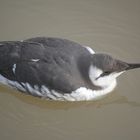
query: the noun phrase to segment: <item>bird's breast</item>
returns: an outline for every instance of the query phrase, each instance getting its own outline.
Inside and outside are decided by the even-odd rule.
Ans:
[[[70,93],[62,93],[57,91],[53,89],[49,89],[46,85],[36,85],[32,86],[32,85],[26,82],[27,83],[20,83],[16,81],[12,81],[7,79],[1,75],[0,76],[0,80],[2,84],[9,85],[9,86],[17,89],[23,92],[27,92],[32,95],[34,96],[38,96],[39,97],[53,100],[64,101],[82,101],[95,100],[99,99],[103,97],[108,93],[115,87],[115,82],[109,89],[99,90],[95,90],[89,89],[85,87],[81,87],[75,90]]]

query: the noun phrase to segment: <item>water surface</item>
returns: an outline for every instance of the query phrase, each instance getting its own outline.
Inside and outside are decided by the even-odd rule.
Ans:
[[[115,91],[103,99],[98,101],[70,103],[71,102],[52,102],[29,96],[24,95],[17,91],[0,85],[0,139],[7,140],[22,140],[26,139],[33,140],[43,139],[52,140],[72,140],[82,140],[89,139],[102,140],[100,139],[109,140],[125,140],[140,139],[140,125],[139,121],[140,115],[140,70],[134,70],[122,75],[118,80],[118,85]],[[20,40],[37,36],[50,36],[66,38],[80,43],[84,45],[91,46],[96,52],[106,52],[120,59],[130,62],[140,62],[140,1],[136,0],[131,1],[127,0],[66,0],[11,0],[13,1],[5,0],[0,0],[0,40]]]

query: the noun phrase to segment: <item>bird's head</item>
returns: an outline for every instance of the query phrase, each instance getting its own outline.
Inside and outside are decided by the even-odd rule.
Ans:
[[[110,86],[111,84],[115,84],[116,87],[116,78],[120,75],[126,71],[131,69],[140,68],[140,64],[131,64],[124,62],[120,60],[115,59],[109,55],[105,54],[94,54],[92,60],[92,62],[89,69],[89,77],[92,82],[95,86],[98,86],[102,88],[106,88]]]

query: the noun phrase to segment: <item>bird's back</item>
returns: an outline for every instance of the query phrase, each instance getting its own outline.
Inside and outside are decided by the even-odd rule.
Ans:
[[[41,91],[41,87],[44,86],[48,88],[48,89],[52,89],[58,91],[62,93],[69,93],[83,86],[88,86],[89,82],[89,78],[85,79],[88,70],[87,68],[90,63],[90,59],[91,55],[84,47],[79,44],[65,39],[53,38],[37,37],[39,38],[34,38],[21,41],[8,41],[0,42],[0,74],[10,81],[17,82],[22,88],[27,89],[27,92],[31,92],[28,86],[35,87]]]

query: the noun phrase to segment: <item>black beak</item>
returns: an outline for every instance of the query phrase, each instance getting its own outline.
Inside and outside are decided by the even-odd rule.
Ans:
[[[131,64],[127,63],[128,67],[127,66],[126,70],[137,69],[135,68],[140,68],[140,64],[132,64],[134,63]]]
[[[140,63],[127,63],[123,61],[119,60],[115,61],[117,62],[115,66],[116,67],[116,71],[124,71],[133,69],[140,68]]]

